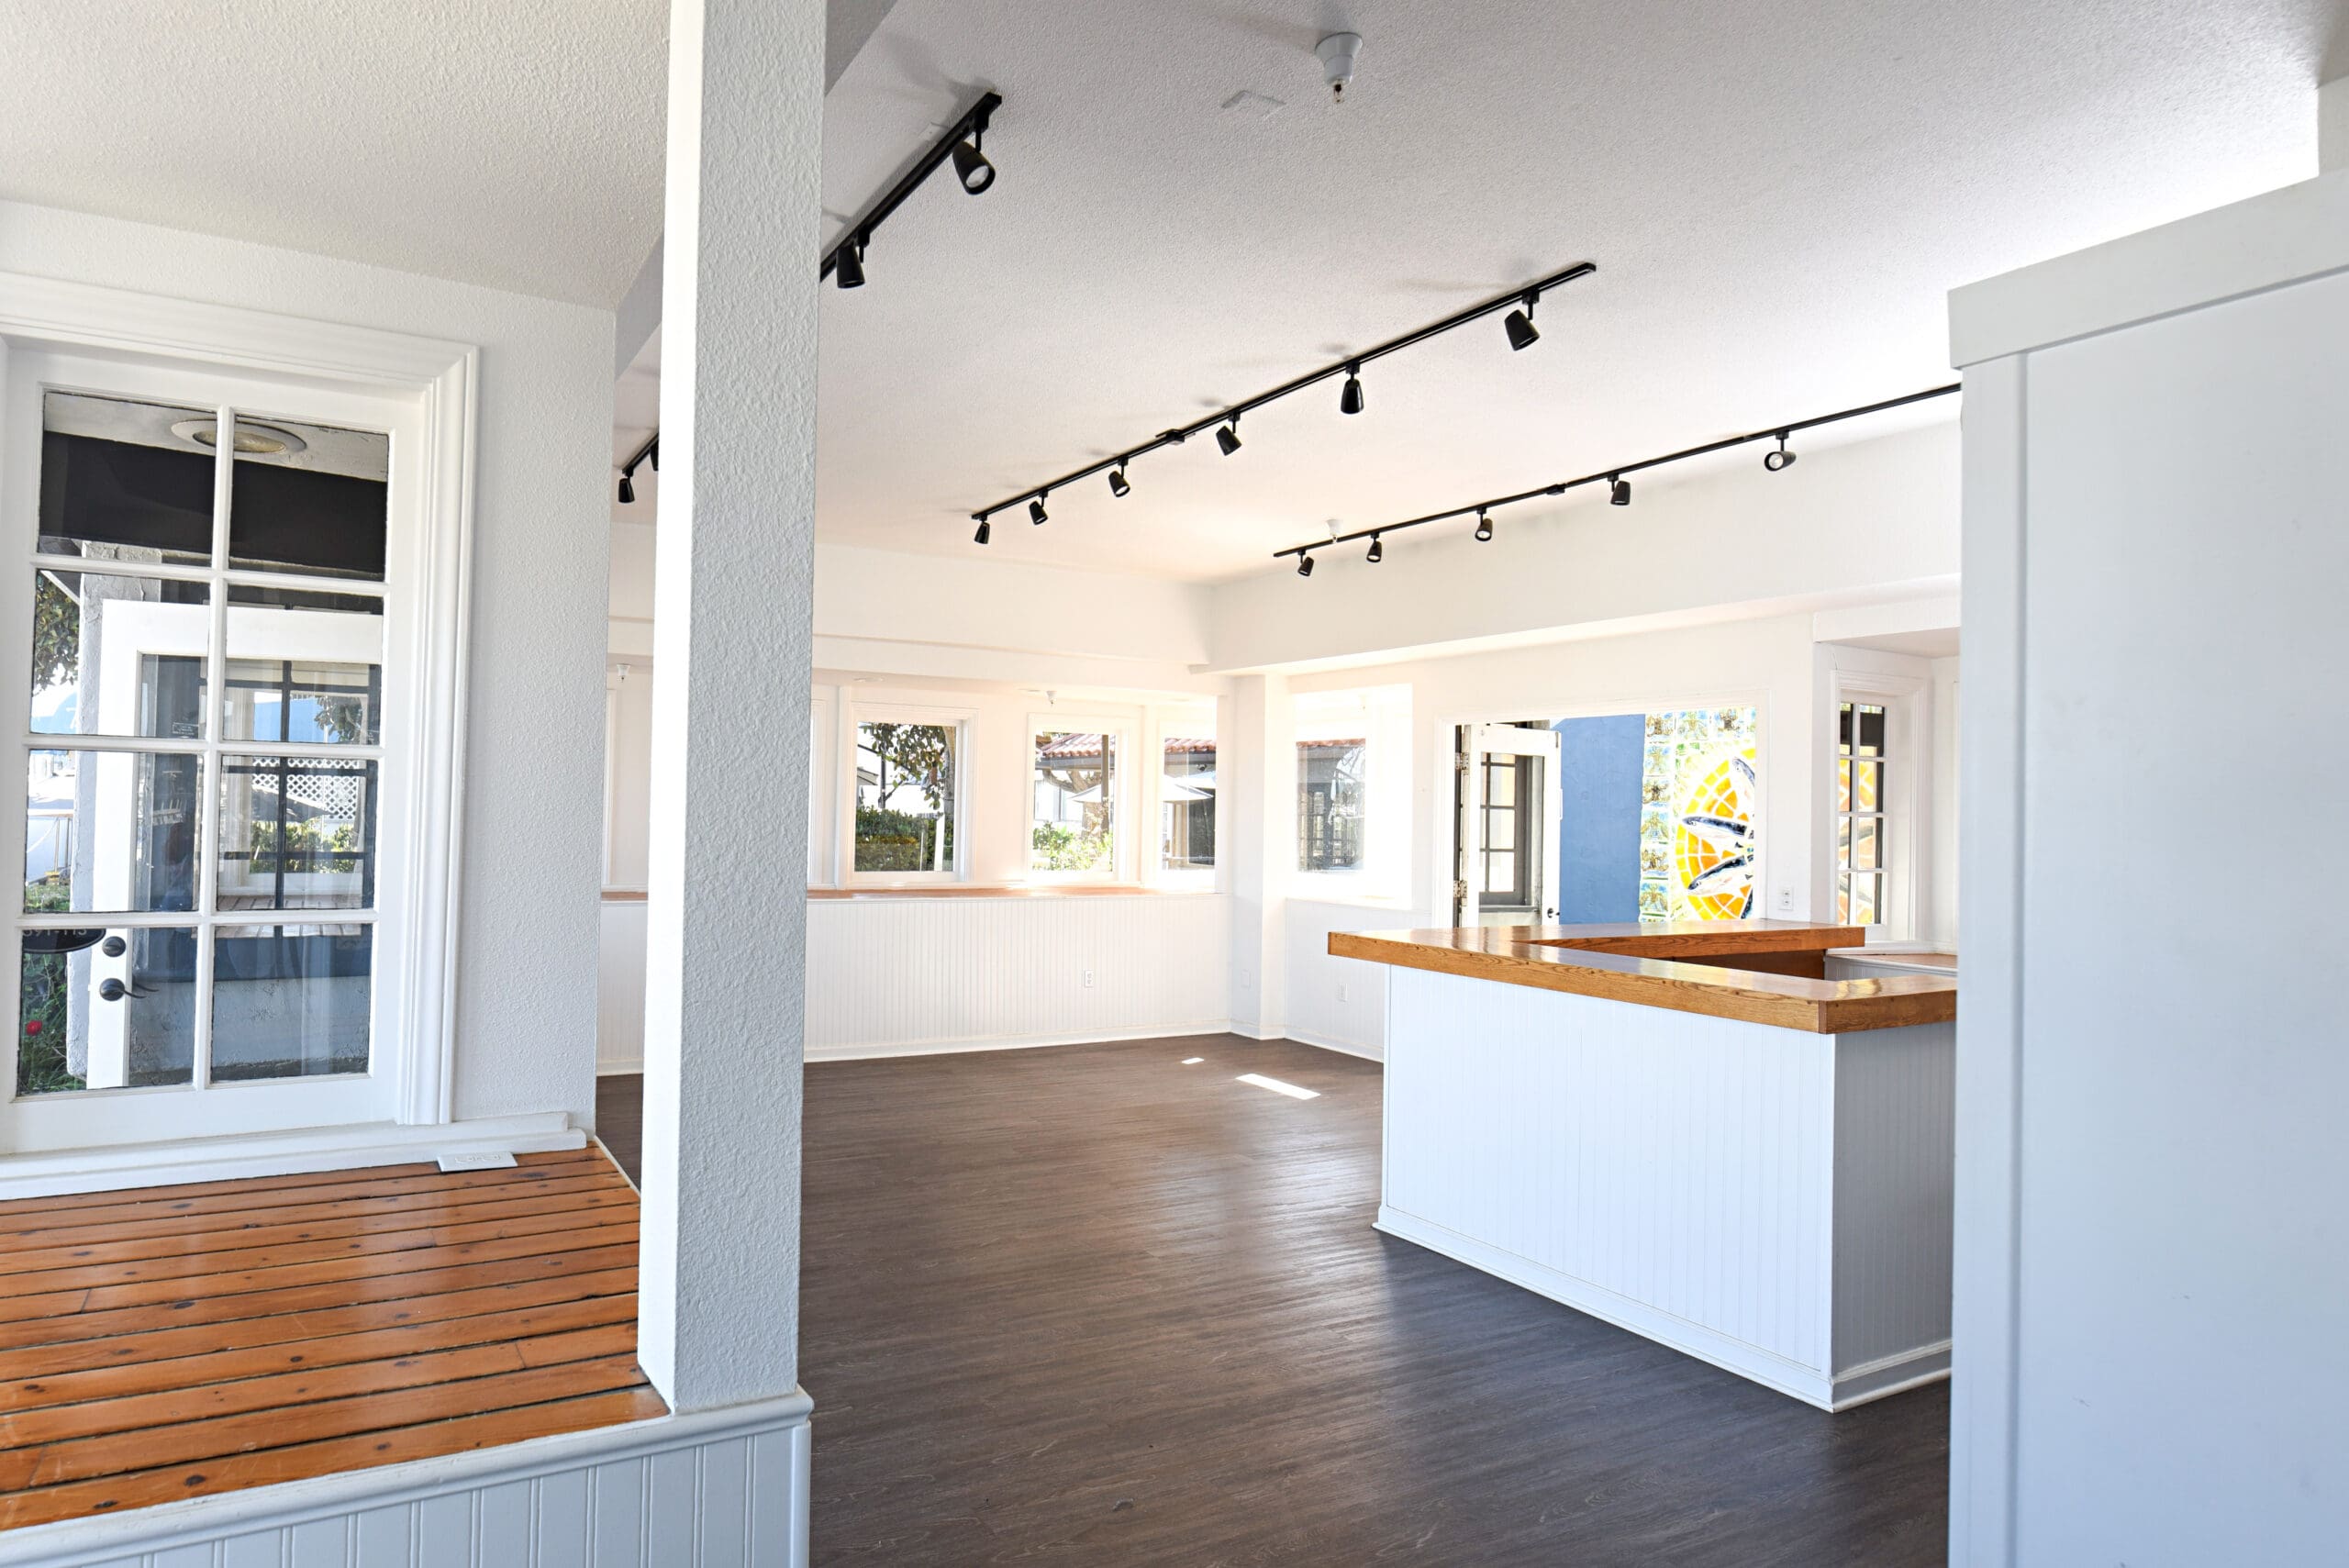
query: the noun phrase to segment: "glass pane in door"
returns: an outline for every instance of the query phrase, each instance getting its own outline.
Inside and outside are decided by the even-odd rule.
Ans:
[[[22,907],[28,913],[92,910],[112,912],[188,910],[195,906],[201,758],[184,753],[36,750],[28,753],[26,884]]]
[[[373,906],[375,873],[375,788],[377,765],[373,761],[285,755],[230,756],[222,759],[219,867],[217,906],[220,911],[363,908]]]
[[[185,1085],[193,1080],[196,933],[188,928],[28,930],[22,934],[17,1094],[23,1095],[86,1089]]]
[[[365,925],[221,926],[215,934],[212,1079],[216,1082],[364,1073],[369,1066],[373,929]]]

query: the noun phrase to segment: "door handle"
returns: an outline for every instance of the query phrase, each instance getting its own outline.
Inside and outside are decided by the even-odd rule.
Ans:
[[[113,977],[107,977],[100,982],[97,988],[99,996],[106,1001],[114,1002],[122,1000],[126,995],[135,998],[144,998],[154,994],[150,991],[139,989],[135,984],[127,985],[122,980]]]

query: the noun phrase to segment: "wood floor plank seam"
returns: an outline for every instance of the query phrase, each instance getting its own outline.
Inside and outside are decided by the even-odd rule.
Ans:
[[[0,1387],[22,1380],[114,1368],[143,1360],[165,1360],[217,1351],[240,1351],[309,1340],[325,1342],[348,1335],[470,1319],[476,1317],[636,1294],[637,1273],[631,1266],[547,1280],[512,1282],[406,1298],[391,1303],[363,1303],[338,1308],[303,1309],[206,1324],[148,1330],[0,1352]]]
[[[347,1237],[310,1235],[217,1250],[173,1251],[130,1259],[100,1257],[112,1249],[102,1247],[65,1250],[45,1256],[44,1266],[9,1273],[0,1264],[0,1297],[61,1288],[225,1272],[239,1266],[276,1266],[257,1254],[303,1252],[284,1262],[323,1261],[332,1256],[402,1251],[431,1245],[482,1240],[505,1240],[574,1228],[630,1222],[638,1207],[622,1196],[595,1201],[533,1213],[472,1221],[458,1226],[363,1232]],[[248,1260],[244,1265],[215,1260]],[[143,1249],[155,1243],[132,1243]]]
[[[236,1381],[284,1373],[388,1360],[476,1345],[515,1341],[526,1355],[536,1338],[619,1324],[633,1330],[638,1305],[634,1292],[624,1292],[395,1328],[369,1329],[114,1365],[75,1370],[0,1383],[0,1396],[13,1412]]]
[[[262,1410],[152,1428],[127,1436],[77,1439],[0,1452],[0,1492],[18,1491],[157,1465],[189,1462],[327,1438],[352,1435],[640,1385],[645,1377],[630,1354],[565,1365],[485,1375],[384,1395],[327,1400],[289,1410]]]
[[[494,1447],[540,1437],[653,1418],[668,1413],[658,1395],[647,1388],[544,1403],[384,1434],[377,1433],[287,1447],[203,1464],[199,1469],[176,1465],[0,1496],[0,1529],[137,1507],[299,1478]]]
[[[228,1233],[266,1224],[285,1224],[419,1213],[490,1202],[515,1201],[507,1186],[468,1188],[444,1198],[433,1194],[403,1195],[380,1198],[350,1198],[321,1204],[234,1211],[245,1215],[269,1215],[268,1218],[249,1218],[239,1224],[226,1224],[220,1216],[203,1214],[92,1223],[78,1220],[72,1226],[21,1229],[0,1235],[0,1252],[156,1237],[202,1234],[214,1229]],[[601,1174],[530,1184],[530,1191],[542,1197],[627,1188],[625,1179],[615,1174]]]
[[[306,1284],[390,1277],[462,1266],[473,1262],[499,1262],[561,1254],[636,1239],[637,1226],[631,1223],[579,1231],[555,1232],[494,1241],[420,1248],[344,1259],[90,1288],[83,1310],[92,1312],[154,1304],[195,1296],[221,1300]],[[0,1299],[0,1313],[8,1304]]]
[[[12,1410],[0,1415],[0,1449],[43,1444],[69,1439],[170,1427],[234,1414],[280,1410],[365,1394],[427,1385],[451,1387],[476,1377],[615,1357],[634,1357],[634,1327],[631,1323],[572,1330],[247,1377],[210,1381],[142,1394],[73,1402],[29,1411]]]
[[[67,1317],[0,1322],[0,1350],[101,1338],[148,1329],[174,1329],[182,1324],[215,1324],[251,1317],[274,1317],[282,1312],[306,1312],[363,1300],[401,1300],[569,1273],[635,1266],[638,1237],[629,1237],[628,1243],[581,1253],[555,1253],[502,1262],[482,1262],[428,1273],[315,1284],[214,1300],[188,1298],[155,1307],[117,1307],[109,1312],[74,1312]]]

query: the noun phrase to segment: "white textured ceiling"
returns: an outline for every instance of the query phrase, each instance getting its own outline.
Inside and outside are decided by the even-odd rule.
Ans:
[[[8,92],[0,95],[0,195],[256,241],[605,307],[619,299],[660,234],[667,4],[662,0],[250,0],[207,5],[135,0],[0,0]]]
[[[885,187],[903,158],[984,84],[1007,96],[986,146],[1001,177],[977,199],[940,175],[880,232],[862,291],[824,295],[818,530],[826,537],[913,550],[970,551],[970,509],[1544,272],[1589,258],[1601,271],[1544,302],[1539,346],[1510,354],[1494,320],[1391,358],[1365,374],[1369,411],[1341,418],[1332,384],[1248,418],[1242,452],[1224,460],[1208,439],[1138,462],[1124,502],[1096,478],[1054,501],[1047,527],[1000,517],[993,550],[1013,558],[1209,579],[1265,567],[1264,554],[1338,520],[1361,527],[1947,380],[1943,296],[1951,286],[2307,177],[2315,172],[2314,91],[2336,1],[1760,0],[1714,7],[1562,0],[1272,4],[1242,0],[901,0],[829,97],[825,204],[837,219]],[[1312,44],[1339,24],[1364,36],[1359,79],[1341,107],[1326,101]],[[1220,106],[1243,90],[1283,102],[1275,112]]]

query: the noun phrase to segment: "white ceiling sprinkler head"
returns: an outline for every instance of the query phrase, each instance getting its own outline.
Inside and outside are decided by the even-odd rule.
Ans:
[[[1349,31],[1326,35],[1316,46],[1315,54],[1324,66],[1326,83],[1330,87],[1334,102],[1341,103],[1346,87],[1353,78],[1356,61],[1364,41],[1359,35]]]

